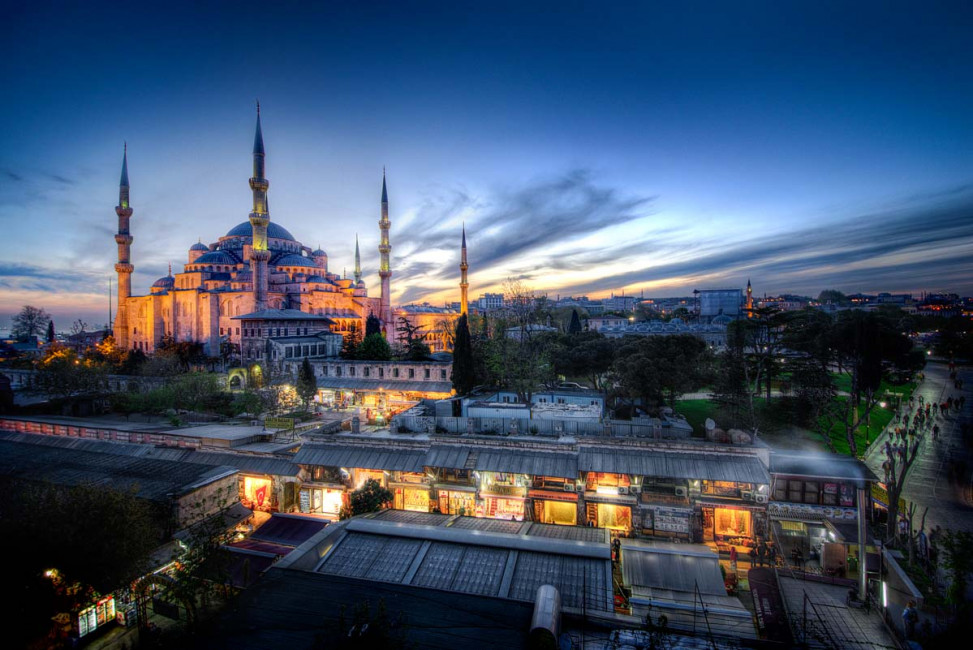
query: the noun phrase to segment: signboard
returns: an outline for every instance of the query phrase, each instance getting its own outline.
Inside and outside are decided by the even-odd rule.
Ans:
[[[268,418],[263,422],[267,428],[278,429],[293,429],[295,425],[295,418]]]
[[[662,507],[653,505],[652,509],[654,517],[654,529],[658,531],[688,534],[690,531],[690,510]]]
[[[821,520],[825,519],[838,520],[857,520],[857,509],[849,507],[825,506],[780,502],[770,502],[768,506],[768,513],[771,517],[787,519],[803,520]]]
[[[302,513],[306,513],[310,512],[310,494],[309,490],[300,490],[299,502],[300,500],[300,510]]]
[[[887,508],[889,499],[888,494],[883,483],[871,483],[871,496],[874,501],[881,506]],[[899,499],[899,508],[900,512],[904,512],[908,509],[905,501],[901,496]]]

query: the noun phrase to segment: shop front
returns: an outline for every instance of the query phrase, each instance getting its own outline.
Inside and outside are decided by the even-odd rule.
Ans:
[[[600,528],[606,528],[616,533],[628,536],[633,532],[634,526],[633,514],[636,504],[635,497],[593,493],[585,495],[586,507],[586,521]]]
[[[753,546],[759,540],[767,540],[766,509],[762,506],[751,506],[746,504],[699,502],[701,510],[703,542],[744,547]]]
[[[821,571],[829,575],[844,575],[850,568],[850,558],[857,555],[857,509],[853,507],[837,507],[781,502],[773,502],[769,505],[768,513],[784,560],[802,568],[813,571]]]
[[[438,504],[440,512],[444,514],[469,516],[473,516],[476,512],[476,488],[472,486],[451,486],[447,487],[437,487]]]
[[[475,512],[477,517],[523,521],[525,517],[525,496],[519,496],[511,492],[502,494],[481,493],[481,499],[476,503]]]
[[[243,476],[241,481],[242,487],[242,493],[239,498],[243,504],[252,510],[271,511],[278,509],[277,497],[274,493],[272,479],[267,477],[249,476]]]
[[[300,513],[319,514],[337,519],[341,509],[345,502],[345,487],[305,485],[300,489],[299,504]]]
[[[430,491],[428,487],[424,486],[396,486],[392,488],[393,492],[393,508],[397,510],[403,510],[421,512],[430,512]]]
[[[534,489],[528,492],[528,496],[532,499],[534,516],[534,520],[543,523],[563,525],[578,525],[578,497],[576,493],[557,492]]]
[[[96,630],[116,621],[115,600],[113,596],[108,596],[101,599],[96,603],[80,611],[72,620],[72,630],[78,638],[82,638],[92,633]]]
[[[387,487],[388,483],[388,473],[382,470],[356,468],[353,473],[355,489],[361,488],[367,480],[371,479],[377,481],[383,487]]]
[[[645,536],[665,538],[690,539],[693,509],[656,505],[651,505],[643,503],[641,507],[642,516],[641,525],[641,533]]]

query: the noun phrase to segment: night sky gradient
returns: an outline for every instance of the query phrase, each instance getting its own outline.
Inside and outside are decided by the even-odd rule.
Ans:
[[[247,218],[255,97],[261,100],[271,216],[304,243],[328,251],[331,271],[352,270],[355,233],[360,235],[365,276],[371,295],[378,295],[378,225],[382,166],[388,167],[394,302],[458,300],[458,245],[463,221],[468,231],[471,297],[498,289],[506,277],[517,277],[549,295],[635,293],[655,296],[688,295],[696,288],[742,287],[750,277],[757,294],[937,290],[973,292],[973,4],[823,2],[560,3],[269,3],[107,3],[41,2],[7,3],[0,61],[0,225],[0,326],[25,303],[46,307],[64,328],[77,316],[97,325],[107,320],[107,279],[114,274],[117,189],[123,141],[128,141],[133,213],[133,292],[143,294],[170,262],[179,271],[196,239],[210,243]]]

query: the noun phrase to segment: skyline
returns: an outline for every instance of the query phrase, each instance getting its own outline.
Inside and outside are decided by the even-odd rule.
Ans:
[[[512,276],[549,295],[629,293],[665,297],[753,281],[755,294],[945,290],[973,294],[973,123],[967,118],[973,98],[973,47],[966,38],[973,12],[963,5],[881,12],[882,5],[786,7],[757,3],[745,14],[727,5],[698,16],[672,8],[615,5],[594,11],[575,3],[491,11],[424,5],[422,11],[394,5],[316,7],[294,14],[243,2],[244,9],[194,8],[180,22],[141,7],[12,8],[12,37],[0,68],[9,96],[0,106],[0,217],[6,236],[0,264],[0,324],[28,303],[48,309],[63,328],[76,317],[98,323],[107,315],[122,142],[129,142],[135,294],[144,294],[171,262],[178,273],[196,239],[209,244],[246,218],[255,97],[261,99],[271,217],[307,246],[325,248],[333,271],[353,267],[354,235],[359,235],[369,295],[377,295],[379,199],[383,164],[388,166],[394,303],[459,301],[459,227],[466,221],[472,299]]]

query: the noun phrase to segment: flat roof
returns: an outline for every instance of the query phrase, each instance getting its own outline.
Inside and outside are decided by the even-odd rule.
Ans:
[[[770,475],[764,465],[757,457],[740,455],[688,453],[664,450],[649,450],[633,448],[608,448],[587,446],[580,449],[578,462],[580,471],[589,471],[681,479],[697,479],[764,484],[770,484]]]
[[[868,467],[865,463],[855,458],[838,454],[814,452],[773,452],[770,457],[770,470],[772,474],[790,476],[800,476],[818,478],[829,478],[839,480],[851,480],[859,483],[878,482],[878,478]]]
[[[304,444],[294,457],[294,462],[298,464],[381,470],[419,472],[423,471],[426,452],[422,449],[409,449],[371,445],[367,446],[360,446],[329,444]]]

